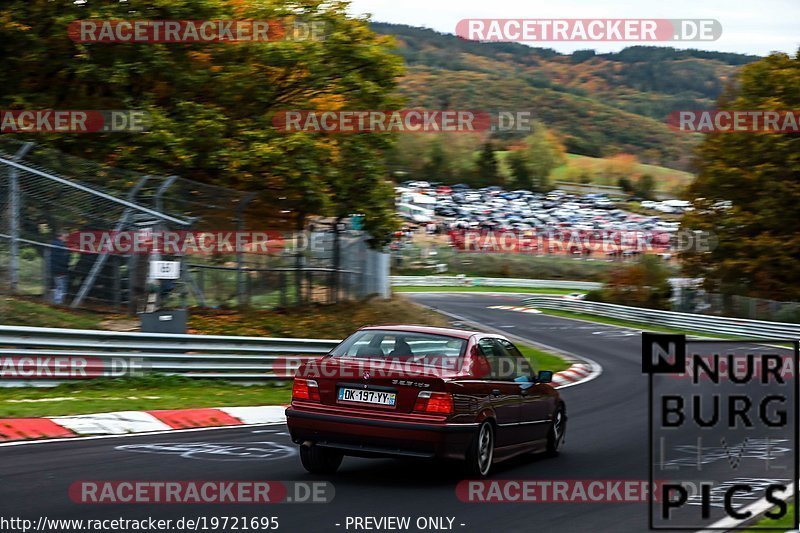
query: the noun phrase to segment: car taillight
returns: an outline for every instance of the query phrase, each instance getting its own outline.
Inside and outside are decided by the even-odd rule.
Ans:
[[[414,407],[414,411],[429,413],[448,414],[453,412],[453,398],[450,393],[442,392],[436,392],[422,391],[419,394]]]
[[[293,399],[305,400],[320,401],[319,389],[316,381],[311,379],[295,378],[293,386],[292,395]]]

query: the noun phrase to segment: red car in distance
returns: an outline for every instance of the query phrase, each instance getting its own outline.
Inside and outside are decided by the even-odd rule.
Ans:
[[[525,453],[546,452],[555,455],[563,441],[567,423],[566,408],[559,394],[550,384],[552,371],[535,372],[528,361],[509,340],[499,335],[457,329],[417,326],[377,326],[361,328],[321,359],[306,362],[296,371],[291,406],[285,411],[292,441],[299,445],[302,465],[311,473],[335,473],[345,455],[363,457],[410,457],[463,461],[469,476],[486,477],[494,463]]]

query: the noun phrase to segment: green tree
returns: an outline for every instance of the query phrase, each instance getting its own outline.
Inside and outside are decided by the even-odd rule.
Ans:
[[[498,162],[491,142],[485,142],[476,164],[476,172],[475,181],[476,185],[481,186],[496,185],[501,182],[498,166]]]
[[[634,192],[634,188],[633,184],[630,179],[631,178],[625,177],[620,177],[617,182],[617,184],[624,192],[629,194]]]
[[[532,185],[531,172],[524,152],[520,150],[515,150],[509,153],[506,160],[510,170],[511,176],[509,185],[513,188],[520,189],[529,189]]]
[[[637,181],[635,189],[636,194],[640,197],[644,199],[651,199],[654,197],[655,187],[655,181],[653,177],[649,174],[643,174]]]
[[[533,131],[525,140],[525,153],[531,177],[531,188],[543,192],[549,189],[549,176],[555,168],[566,163],[566,152],[563,146],[552,132],[548,131],[542,123],[536,122],[533,127]]]
[[[687,190],[688,198],[695,200],[695,210],[684,217],[684,226],[691,229],[704,230],[715,234],[718,246],[709,252],[696,253],[694,249],[682,255],[686,272],[690,276],[704,276],[709,289],[781,300],[800,300],[800,268],[796,265],[800,252],[800,233],[796,222],[800,217],[800,136],[793,134],[763,133],[741,133],[708,134],[697,152],[698,177]],[[717,104],[720,109],[762,110],[790,110],[800,108],[800,49],[793,57],[779,52],[742,68],[737,88],[729,91]]]
[[[452,181],[452,172],[448,155],[445,151],[440,140],[436,139],[432,144],[429,153],[422,170],[424,178],[433,181],[440,181],[448,183]]]

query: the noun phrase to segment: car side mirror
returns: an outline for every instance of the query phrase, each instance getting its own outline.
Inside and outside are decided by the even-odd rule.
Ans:
[[[537,383],[552,383],[553,372],[546,370],[542,370],[538,372],[536,379]]]

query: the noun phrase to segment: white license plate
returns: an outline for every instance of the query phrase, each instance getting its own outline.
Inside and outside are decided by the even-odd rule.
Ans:
[[[340,388],[338,392],[338,401],[344,401],[355,402],[391,406],[395,406],[396,397],[396,393],[385,392],[362,389]]]

